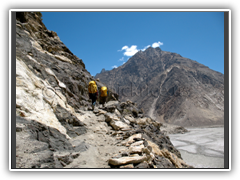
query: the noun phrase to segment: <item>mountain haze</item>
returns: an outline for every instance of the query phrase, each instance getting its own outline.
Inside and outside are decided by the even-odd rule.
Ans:
[[[133,56],[123,65],[110,71],[100,73],[94,76],[110,87],[119,94],[120,100],[126,100],[128,99],[136,103],[139,108],[143,108],[146,114],[160,122],[184,126],[198,126],[223,124],[224,120],[224,75],[218,72],[214,71],[203,65],[195,61],[183,57],[179,54],[165,51],[162,51],[159,47],[155,48],[150,47],[144,51],[139,51]]]

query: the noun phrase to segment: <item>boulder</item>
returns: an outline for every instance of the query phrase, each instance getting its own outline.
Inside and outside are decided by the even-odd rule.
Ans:
[[[125,102],[123,102],[119,103],[116,107],[120,112],[121,114],[126,115],[131,115],[135,117],[138,117],[138,115],[140,112],[140,111],[134,104]]]
[[[142,141],[138,141],[136,142],[131,144],[130,147],[138,146],[143,145],[144,141],[140,140]]]
[[[148,147],[145,147],[142,149],[143,153],[144,153],[148,155],[150,155],[152,151],[152,149]]]
[[[95,112],[96,116],[104,115],[108,112],[100,109],[98,109],[97,111],[96,109],[96,114]],[[95,110],[94,109],[94,111],[95,111]]]
[[[142,155],[144,156],[132,157],[126,157],[118,158],[114,159],[114,158],[109,159],[109,161],[108,161],[110,165],[118,166],[128,164],[137,164],[142,162],[146,160],[147,160],[147,159],[146,155]]]
[[[105,120],[108,124],[109,123],[113,120],[118,121],[120,121],[120,119],[117,115],[110,113],[106,113],[105,115],[104,113],[105,119]]]
[[[131,128],[126,124],[121,121],[117,120],[112,120],[111,119],[110,124],[114,129],[115,130],[131,130]]]
[[[102,109],[108,112],[113,113],[114,113],[116,108],[116,106],[114,105],[110,105],[105,107]]]
[[[147,125],[151,122],[150,118],[146,117],[142,118],[138,118],[136,119],[136,123],[139,125]]]
[[[157,144],[154,143],[150,141],[147,141],[150,147],[151,145],[152,149],[152,152],[157,155],[159,156],[163,156],[163,155]]]
[[[144,145],[140,145],[138,146],[130,146],[129,149],[129,154],[134,154],[139,153],[137,154],[142,154],[142,151],[144,147]]]
[[[131,115],[125,115],[124,118],[128,120],[128,121],[132,123],[136,123],[136,122],[135,118]]]
[[[121,115],[122,114],[118,111],[120,110],[115,109],[114,112],[116,115],[120,117]]]
[[[126,144],[126,146],[130,146],[130,144],[131,144],[136,141],[133,139],[138,138],[142,139],[140,138],[142,138],[142,134],[135,134],[131,136],[130,136],[127,141]]]
[[[123,118],[122,119],[126,124],[130,125],[130,121],[126,120],[128,119]]]
[[[152,125],[159,129],[162,125],[162,124],[154,120],[149,117],[141,117],[143,118],[138,118],[136,119],[136,123],[139,125]]]

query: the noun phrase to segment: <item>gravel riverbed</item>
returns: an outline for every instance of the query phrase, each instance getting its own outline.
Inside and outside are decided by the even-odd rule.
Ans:
[[[170,139],[173,144],[180,152],[184,161],[188,164],[194,166],[194,168],[224,168],[224,127],[208,127],[203,128],[185,128],[190,131],[184,134],[169,134]]]

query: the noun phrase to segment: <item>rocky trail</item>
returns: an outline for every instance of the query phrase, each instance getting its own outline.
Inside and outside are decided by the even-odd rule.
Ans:
[[[161,124],[147,117],[141,117],[135,118],[130,114],[125,114],[117,109],[122,106],[131,105],[131,102],[125,103],[120,103],[116,101],[110,101],[104,109],[96,107],[94,111],[84,110],[79,110],[80,117],[78,115],[80,121],[77,126],[71,128],[78,130],[80,135],[67,138],[56,129],[48,128],[43,124],[18,118],[16,132],[17,130],[17,168],[76,168],[80,169],[97,168],[192,168],[183,161],[179,152],[172,145],[168,137],[163,134],[160,130]],[[79,130],[79,124],[80,125],[82,133]]]
[[[81,136],[74,138],[69,141],[74,145],[72,146],[77,146],[83,142],[87,143],[87,151],[82,152],[80,156],[73,161],[70,165],[66,166],[66,168],[109,168],[108,161],[113,155],[119,153],[123,148],[124,150],[124,146],[115,146],[118,142],[117,137],[110,136],[113,132],[109,126],[105,123],[105,119],[104,115],[101,115],[97,116],[91,111],[85,111],[83,124],[84,123],[88,128],[88,129],[87,133]]]

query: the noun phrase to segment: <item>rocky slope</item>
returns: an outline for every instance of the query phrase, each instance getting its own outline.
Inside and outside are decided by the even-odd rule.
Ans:
[[[182,57],[180,54],[162,51],[159,47],[155,48],[150,47],[144,51],[140,51],[132,57],[123,65],[110,71],[104,71],[96,75],[101,81],[114,89],[119,95],[120,100],[125,100],[129,99],[137,104],[139,108],[143,108],[148,115],[159,122],[184,126],[199,126],[223,124],[224,120],[224,77],[221,73],[214,71],[203,65],[195,61]]]
[[[168,136],[160,130],[162,124],[144,115],[143,110],[137,108],[135,104],[130,101],[122,102],[118,101],[118,94],[110,91],[108,99],[108,104],[103,108],[98,105],[96,109],[92,111],[88,97],[87,86],[89,81],[94,79],[86,69],[83,61],[74,55],[61,41],[55,32],[47,30],[41,20],[41,13],[21,12],[16,13],[16,168],[192,168],[183,161],[179,152],[172,144]],[[99,87],[102,83],[97,81]]]

